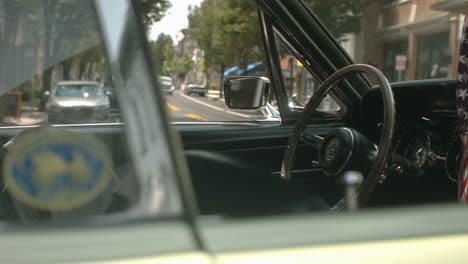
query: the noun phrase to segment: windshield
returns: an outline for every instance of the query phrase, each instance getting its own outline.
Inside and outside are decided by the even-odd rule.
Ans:
[[[62,84],[63,85],[59,85],[53,90],[53,95],[59,97],[63,96],[84,97],[84,98],[96,96],[102,96],[104,95],[101,88],[97,85],[81,84],[72,84],[68,85]]]

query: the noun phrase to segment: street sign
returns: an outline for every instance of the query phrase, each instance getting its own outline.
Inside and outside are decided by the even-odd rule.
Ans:
[[[405,55],[397,55],[395,61],[395,70],[401,71],[406,70],[406,66],[407,58]]]

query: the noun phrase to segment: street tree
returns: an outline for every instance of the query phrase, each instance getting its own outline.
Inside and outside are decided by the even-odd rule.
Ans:
[[[186,54],[178,58],[175,58],[173,63],[172,66],[172,70],[176,75],[177,77],[182,79],[183,80],[184,80],[187,74],[194,68],[195,64],[195,63],[192,58],[189,54]]]
[[[141,0],[139,1],[143,17],[143,21],[146,31],[148,32],[152,25],[153,24],[161,20],[165,15],[168,9],[172,6],[169,0]]]
[[[173,41],[171,36],[163,33],[160,33],[155,41],[152,41],[150,44],[152,56],[153,61],[157,69],[160,69],[160,72],[156,73],[159,75],[170,75],[169,69],[174,57],[174,53]]]
[[[37,26],[37,22],[39,14],[37,10],[40,6],[40,2],[36,1],[14,0],[0,0],[0,59],[1,57],[0,66],[0,79],[3,81],[0,84],[0,90],[4,87],[11,87],[17,79],[25,76],[16,76],[20,73],[10,70],[15,61],[14,55],[21,51],[21,49],[29,48],[29,43],[24,43],[19,46],[17,42],[17,35],[20,30],[21,22],[31,23],[33,25]],[[33,32],[37,32],[38,28],[34,28]]]
[[[206,62],[209,67],[211,63],[222,64],[228,66],[236,64],[242,67],[247,66],[248,58],[262,59],[262,44],[260,31],[258,26],[258,18],[254,1],[246,0],[204,0],[200,5],[192,8],[189,14],[189,32],[201,48],[205,50]],[[367,4],[368,0],[338,0],[332,1],[310,0],[306,0],[313,11],[337,39],[342,39],[346,33],[358,33],[361,27],[362,11]]]
[[[254,1],[246,0],[232,0],[228,1],[220,0],[204,0],[200,6],[193,7],[189,13],[189,33],[199,46],[205,53],[204,68],[206,74],[213,66],[218,65],[222,84],[223,74],[226,67],[237,65],[244,71],[251,62],[264,59],[263,46],[260,31],[258,24],[258,17]]]
[[[335,0],[331,1],[313,0],[305,0],[309,5],[312,10],[337,40],[342,40],[346,33],[358,33],[361,31],[362,9],[363,11],[370,0]]]

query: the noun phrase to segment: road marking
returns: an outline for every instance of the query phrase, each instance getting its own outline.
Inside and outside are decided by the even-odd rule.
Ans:
[[[173,110],[176,111],[180,111],[181,109],[169,103],[166,103],[167,107],[168,107]]]
[[[186,117],[187,115],[187,117],[202,121],[208,121],[208,119],[204,118],[194,114],[185,114]]]
[[[238,113],[227,110],[214,106],[211,105],[200,101],[196,99],[192,98],[189,96],[185,95],[181,93],[180,94],[180,95],[190,100],[200,104],[211,108],[219,111],[227,113],[238,116],[246,118],[252,118],[251,116]]]

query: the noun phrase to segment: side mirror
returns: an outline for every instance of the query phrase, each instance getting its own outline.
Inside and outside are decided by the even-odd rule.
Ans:
[[[49,97],[50,95],[50,91],[45,91],[43,94],[44,97]]]
[[[268,78],[264,77],[247,77],[238,77],[226,78],[223,85],[225,96],[225,101],[226,105],[230,108],[237,109],[257,109],[266,105],[269,94],[270,88],[270,82]]]

